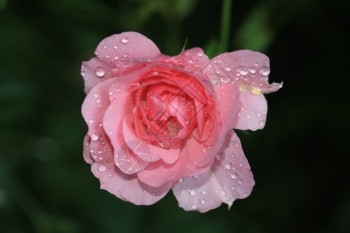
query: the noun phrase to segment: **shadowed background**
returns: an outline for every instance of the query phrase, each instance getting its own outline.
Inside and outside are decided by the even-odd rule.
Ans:
[[[76,233],[81,232],[192,232],[243,232],[248,233],[329,232],[350,233],[349,140],[349,50],[348,21],[350,10],[349,1],[283,0],[233,0],[231,8],[231,23],[227,50],[252,49],[266,53],[271,59],[270,82],[284,82],[284,87],[276,93],[267,96],[269,107],[268,118],[265,130],[239,133],[245,153],[255,174],[256,185],[250,198],[236,201],[229,212],[226,205],[205,214],[181,210],[171,192],[154,206],[145,207],[123,202],[105,191],[99,189],[99,183],[82,157],[82,141],[87,128],[80,112],[80,107],[85,96],[80,71],[81,62],[90,59],[99,41],[112,34],[131,30],[141,32],[155,42],[164,54],[178,55],[188,37],[187,48],[202,47],[211,58],[218,54],[222,48],[220,43],[221,1],[153,0],[114,1],[110,0],[55,0],[0,0],[0,232]]]

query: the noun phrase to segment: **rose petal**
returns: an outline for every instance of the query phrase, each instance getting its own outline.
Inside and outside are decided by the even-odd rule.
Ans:
[[[262,93],[268,93],[276,91],[283,86],[277,83],[268,84],[268,75],[270,72],[270,67],[269,60],[267,56],[261,53],[248,50],[233,51],[235,52],[225,53],[221,54],[211,60],[210,64],[205,68],[205,72],[210,76],[213,82],[218,82],[226,84],[232,83],[238,86],[241,90],[245,90],[250,91],[257,94]]]
[[[138,59],[136,60],[152,58],[156,57],[161,54],[157,46],[149,39],[143,35],[139,33],[130,31],[131,32],[124,32],[119,34],[115,34],[104,39],[100,42],[96,49],[95,53],[97,57],[105,61],[112,63],[119,60],[129,60]]]
[[[203,167],[199,168],[192,165],[192,164],[188,159],[185,152],[183,150],[175,164],[167,164],[161,161],[156,162],[152,163],[144,170],[138,173],[137,174],[140,181],[144,183],[153,187],[158,187],[165,183],[173,182],[183,177],[195,175],[200,174],[206,171],[209,167]]]
[[[153,204],[163,198],[172,187],[172,183],[167,183],[157,188],[150,187],[142,183],[138,180],[136,175],[127,175],[118,170],[113,163],[94,163],[91,168],[94,175],[99,179],[101,184],[101,188],[115,195],[122,200],[131,202],[137,205],[149,205]]]
[[[201,48],[191,48],[193,49],[189,49],[184,52],[173,58],[176,62],[179,65],[183,66],[187,71],[198,72],[205,64],[209,62],[209,58],[206,56]]]
[[[248,162],[243,153],[239,139],[235,133],[231,130],[223,148],[210,170],[198,176],[190,177],[185,178],[173,186],[173,192],[179,203],[179,206],[188,211],[191,210],[196,210],[200,212],[207,212],[207,211],[218,207],[224,202],[230,207],[236,199],[241,199],[249,196],[255,183]]]
[[[211,165],[214,159],[214,157],[217,152],[221,147],[223,141],[222,140],[223,137],[220,137],[219,135],[217,143],[212,146],[207,146],[202,143],[198,141],[193,137],[190,137],[186,142],[184,151],[186,152],[186,155],[188,159],[194,166],[199,167],[207,167]]]
[[[250,92],[245,92],[240,94],[240,102],[239,106],[240,108],[235,118],[237,120],[232,128],[243,130],[256,130],[264,128],[266,120],[267,108],[267,103],[264,95],[255,95]]]
[[[105,111],[109,104],[108,88],[114,81],[113,79],[109,79],[99,84],[92,89],[86,97],[82,106],[82,114],[88,126],[88,131],[87,135],[91,138],[90,143],[88,146],[90,153],[92,157],[95,161],[103,162],[112,161],[114,156],[111,156],[111,149],[109,140],[106,136],[103,127],[102,121]]]
[[[236,116],[239,109],[239,104],[240,94],[237,86],[228,84],[224,85],[220,85],[215,85],[214,88],[216,95],[216,106],[218,110],[218,122],[220,122],[222,127],[221,131],[226,132],[233,127],[236,123]]]

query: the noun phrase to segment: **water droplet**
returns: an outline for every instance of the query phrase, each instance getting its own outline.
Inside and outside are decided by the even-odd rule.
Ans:
[[[192,205],[192,209],[195,210],[197,209],[197,206],[196,205]]]
[[[204,54],[200,52],[196,54],[198,55],[196,56],[202,57],[203,55]]]
[[[259,113],[256,114],[257,117],[261,117],[261,114]]]
[[[225,165],[225,169],[230,170],[232,169],[232,163],[228,162],[230,163],[226,163]]]
[[[96,71],[96,75],[99,77],[103,77],[105,74],[105,70],[102,68],[97,68]]]
[[[244,66],[240,66],[237,68],[237,72],[242,75],[244,76],[248,74],[248,67]]]
[[[101,164],[98,168],[99,171],[101,172],[105,172],[106,170],[106,166],[102,165]]]
[[[237,173],[233,173],[232,175],[231,173],[231,177],[233,180],[237,179],[238,176]]]
[[[224,76],[220,78],[221,82],[226,83],[230,82],[231,80],[228,76]]]
[[[218,80],[216,79],[212,79],[210,80],[212,84],[213,85],[214,85],[218,84]]]
[[[86,76],[86,72],[85,71],[81,71],[81,76],[84,77]]]
[[[225,67],[225,70],[229,72],[230,70],[231,72],[231,68],[229,67]]]
[[[249,119],[252,117],[250,115],[246,115],[246,118]]]
[[[94,123],[94,120],[89,120],[87,121],[91,124]]]
[[[204,190],[200,193],[202,193],[202,195],[206,195],[208,193]]]
[[[249,193],[245,192],[243,193],[242,193],[241,197],[244,198],[248,197],[249,195]]]
[[[93,154],[94,152],[93,148],[92,150],[91,148],[90,153]]]
[[[206,199],[205,201],[204,199],[199,202],[204,205],[206,204]]]
[[[121,43],[126,44],[128,43],[128,38],[127,37],[124,37],[121,39]]]
[[[265,122],[264,121],[260,121],[259,124],[262,128],[265,124]]]
[[[223,190],[220,191],[222,192],[220,192],[222,196],[225,196],[226,194],[227,193]]]
[[[91,138],[93,141],[97,141],[99,139],[99,135],[94,133],[91,135]]]
[[[120,58],[117,56],[116,56],[112,59],[117,60]]]
[[[194,177],[194,179],[199,179],[200,175],[196,175],[192,177]]]
[[[190,193],[191,196],[195,196],[196,195],[196,191],[195,190],[191,190]]]
[[[225,156],[225,154],[223,153],[219,153],[216,155],[216,159],[220,161],[224,160]]]
[[[239,185],[242,185],[243,184],[243,180],[241,178],[238,182]]]
[[[182,178],[181,177],[178,181],[179,183],[183,183],[184,179]]]
[[[250,73],[255,74],[257,70],[255,67],[250,67],[249,70]]]
[[[266,76],[269,75],[270,71],[270,69],[266,66],[262,66],[259,71],[262,75]]]
[[[113,46],[114,49],[118,49],[118,46],[116,45]]]

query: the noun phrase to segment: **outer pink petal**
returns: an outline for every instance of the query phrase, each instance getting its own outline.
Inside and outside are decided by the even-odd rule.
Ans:
[[[150,164],[146,169],[142,171],[137,174],[140,181],[144,183],[153,187],[159,187],[164,184],[170,182],[176,182],[180,178],[200,174],[207,170],[209,167],[204,167],[200,168],[193,166],[191,162],[188,159],[185,152],[182,152],[179,157],[179,159],[176,163],[172,164],[167,164],[161,161],[155,162]]]
[[[142,60],[156,57],[161,54],[157,46],[149,39],[143,35],[139,33],[130,31],[131,32],[124,32],[119,34],[115,34],[104,39],[100,42],[96,49],[95,53],[100,60],[106,61],[111,63],[115,63],[121,60]]]
[[[233,131],[231,131],[221,153],[217,155],[217,158],[210,170],[198,176],[190,177],[185,178],[173,186],[173,191],[179,203],[179,206],[187,210],[196,210],[200,212],[207,212],[207,211],[218,207],[224,202],[230,207],[236,199],[241,199],[249,196],[255,183],[248,162],[243,153],[239,139]]]
[[[146,185],[142,183],[137,179],[136,175],[127,175],[118,170],[113,163],[94,163],[91,168],[93,173],[100,181],[101,185],[101,189],[104,189],[111,193],[115,195],[122,200],[131,202],[137,205],[149,205],[153,204],[163,198],[172,187],[172,183],[167,183],[160,187],[156,188],[151,187]]]
[[[235,118],[236,120],[233,128],[243,130],[256,130],[261,129],[265,126],[267,110],[267,103],[265,97],[262,95],[255,95],[250,92],[245,92],[240,94],[240,102],[239,106],[240,108]]]
[[[176,63],[184,68],[189,71],[196,72],[200,71],[201,70],[203,66],[209,62],[209,58],[206,56],[201,48],[193,48],[183,52],[177,56],[173,58],[176,62]]]
[[[202,167],[209,167],[213,163],[215,155],[221,147],[223,142],[224,137],[219,135],[216,142],[213,146],[206,146],[199,142],[193,137],[191,137],[186,141],[185,150],[184,148],[185,155],[191,163],[195,166],[199,168]]]
[[[221,130],[222,132],[226,132],[231,129],[236,125],[236,116],[239,109],[240,94],[239,91],[238,87],[236,85],[226,84],[227,85],[221,84],[223,85],[215,85],[214,88],[216,95],[216,104],[218,111],[218,116],[219,120],[217,121],[221,123]]]
[[[102,122],[103,116],[110,102],[109,101],[108,91],[109,87],[114,80],[110,79],[99,84],[92,89],[86,97],[82,106],[82,114],[88,126],[88,132],[87,134],[91,139],[88,146],[90,154],[95,161],[104,162],[113,161],[113,158],[111,150],[110,143],[108,138],[105,134],[105,132],[102,126]],[[87,141],[86,140],[85,145]]]
[[[273,92],[277,90],[282,87],[282,84],[275,83],[269,84],[268,81],[268,76],[270,72],[270,67],[269,60],[267,56],[261,53],[248,50],[240,50],[235,52],[225,53],[221,54],[211,60],[210,65],[206,68],[209,75],[210,75],[213,82],[218,82],[226,84],[232,83],[238,86],[241,90],[250,91],[256,94],[267,93]]]

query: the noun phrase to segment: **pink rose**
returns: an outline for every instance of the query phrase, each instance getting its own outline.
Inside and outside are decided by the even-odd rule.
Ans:
[[[83,62],[81,72],[85,82],[85,91],[87,95],[82,107],[82,114],[88,125],[88,132],[84,141],[84,160],[91,165],[92,172],[100,181],[101,187],[121,199],[139,205],[150,205],[163,198],[171,188],[181,207],[187,210],[196,210],[202,212],[218,207],[223,202],[231,206],[234,200],[245,198],[250,195],[254,182],[252,172],[242,150],[240,141],[233,129],[256,130],[264,127],[266,118],[267,106],[263,93],[274,92],[282,86],[276,83],[268,85],[269,59],[261,53],[245,50],[222,54],[210,60],[200,48],[189,49],[174,57],[162,55],[157,47],[151,40],[136,32],[126,32],[108,37],[99,43],[95,53],[97,57],[87,62]]]

